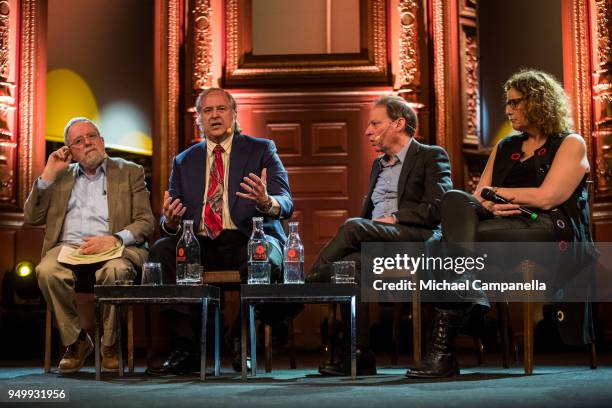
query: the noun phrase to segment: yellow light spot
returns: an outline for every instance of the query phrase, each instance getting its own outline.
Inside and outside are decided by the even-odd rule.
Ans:
[[[46,80],[46,139],[52,141],[63,142],[63,131],[66,124],[71,118],[79,116],[86,117],[99,124],[99,114],[96,99],[91,89],[85,80],[74,71],[67,69],[55,69],[47,73]]]
[[[33,267],[32,263],[27,261],[24,261],[19,263],[16,267],[16,271],[18,276],[21,277],[26,277],[30,275],[33,271]]]

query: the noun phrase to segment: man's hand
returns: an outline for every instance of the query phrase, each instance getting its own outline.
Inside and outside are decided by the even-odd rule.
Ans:
[[[173,200],[168,191],[165,191],[164,196],[164,200],[162,212],[164,216],[164,222],[166,226],[174,230],[178,229],[180,225],[182,218],[185,213],[187,209],[181,202],[178,198]]]
[[[89,237],[84,238],[84,242],[79,249],[80,253],[88,255],[91,254],[95,254],[104,252],[110,249],[118,242],[117,238],[112,235],[107,235],[103,236]]]
[[[41,177],[44,182],[49,183],[54,182],[58,174],[69,166],[72,156],[68,147],[64,146],[59,149],[53,152],[49,157],[46,164]]]
[[[249,177],[244,177],[244,182],[240,183],[241,188],[247,193],[236,192],[237,196],[251,200],[255,202],[257,206],[262,208],[269,204],[270,198],[267,193],[266,184],[267,172],[265,167],[259,177],[253,173],[249,173]]]
[[[373,219],[373,221],[390,224],[394,224],[396,223],[396,219],[394,217],[390,216],[391,217],[383,217],[375,219]]]

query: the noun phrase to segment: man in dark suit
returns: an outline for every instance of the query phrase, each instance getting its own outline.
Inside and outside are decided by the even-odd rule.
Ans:
[[[395,96],[384,96],[374,102],[365,134],[376,151],[383,154],[373,161],[369,189],[362,211],[361,218],[349,218],[321,251],[307,278],[311,282],[331,280],[333,262],[345,260],[355,261],[359,272],[361,242],[408,242],[425,241],[440,230],[440,201],[444,193],[452,188],[449,159],[444,149],[419,143],[414,137],[417,125],[416,113],[403,98]],[[358,330],[357,370],[360,375],[375,374],[375,358],[367,348],[369,341],[367,304],[360,304]],[[321,366],[319,370],[323,375],[346,375],[350,369],[346,347],[338,360]]]
[[[272,279],[279,279],[282,262],[282,250],[286,237],[279,220],[291,217],[293,206],[287,172],[278,156],[273,141],[243,135],[236,117],[237,107],[233,96],[221,88],[211,88],[202,92],[197,99],[198,124],[204,140],[182,152],[174,158],[168,190],[165,194],[161,222],[162,237],[151,249],[150,259],[161,262],[164,273],[164,282],[173,283],[176,279],[176,264],[175,249],[181,234],[181,220],[193,220],[194,231],[200,244],[201,261],[205,271],[239,269],[242,280],[246,282],[247,268],[247,244],[252,231],[252,217],[264,217],[264,230],[271,244],[269,257],[272,268]],[[173,316],[176,341],[175,349],[159,371],[163,373],[176,373],[194,371],[199,368],[197,353],[189,319],[178,316]],[[233,331],[235,358],[239,355],[238,331],[235,323]],[[281,317],[277,314],[272,317],[260,310],[260,317],[278,318],[288,317],[288,313]],[[236,358],[233,365],[238,369],[241,362]]]

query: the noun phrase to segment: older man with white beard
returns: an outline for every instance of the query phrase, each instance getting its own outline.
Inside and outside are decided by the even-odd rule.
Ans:
[[[104,141],[97,126],[89,119],[80,117],[69,120],[64,132],[65,145],[50,155],[42,174],[35,182],[24,207],[25,224],[34,225],[47,225],[42,252],[42,259],[36,268],[37,279],[43,296],[56,317],[62,342],[67,348],[59,366],[60,374],[76,372],[83,366],[87,357],[93,350],[93,342],[81,327],[75,301],[75,282],[85,274],[95,274],[96,284],[112,284],[116,281],[133,279],[147,256],[147,240],[154,228],[154,219],[151,209],[142,166],[119,158],[111,158],[106,155]],[[103,308],[104,333],[102,341],[102,367],[104,371],[116,370],[118,366],[114,332],[115,321],[113,306]],[[58,257],[63,245],[79,250],[81,255],[102,254],[117,245],[124,245],[122,256],[112,259],[91,264],[75,266],[59,262]]]

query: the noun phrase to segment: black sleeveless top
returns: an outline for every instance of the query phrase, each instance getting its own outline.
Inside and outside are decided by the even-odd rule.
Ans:
[[[573,267],[590,264],[599,254],[593,242],[589,228],[590,213],[586,182],[588,178],[586,174],[568,199],[556,208],[546,212],[553,222],[554,235],[560,250],[566,256],[562,257],[573,261],[566,263],[567,268],[563,268],[566,280],[577,271]],[[526,134],[508,136],[499,143],[493,165],[493,179],[491,184],[496,187],[511,187],[512,180],[517,174],[517,163],[520,167],[520,161],[523,142],[528,138]],[[522,187],[539,187],[544,180],[560,145],[570,133],[564,133],[559,135],[550,136],[544,145],[535,151],[534,155],[523,164],[533,159],[534,179],[530,185],[526,185]],[[581,242],[585,244],[571,246],[571,250],[566,252],[570,242]],[[543,213],[542,209],[536,212]]]
[[[586,182],[588,178],[586,174],[569,198],[557,207],[547,212],[553,222],[554,234],[559,249],[562,253],[556,264],[557,273],[553,287],[561,288],[582,270],[588,270],[593,271],[594,260],[598,257],[599,253],[593,242],[589,229],[590,214]],[[562,340],[567,344],[587,344],[592,342],[594,338],[593,322],[589,303],[582,304],[576,303],[565,304],[559,303],[555,306],[566,315],[564,320],[556,320]],[[507,183],[512,182],[512,176],[519,161],[522,153],[522,143],[528,138],[526,134],[508,136],[499,143],[493,168],[492,186],[503,187],[510,187]],[[532,158],[535,171],[535,182],[533,187],[539,187],[548,173],[556,153],[563,141],[570,133],[564,133],[557,135],[550,136],[544,145],[536,150]],[[585,300],[589,298],[590,284],[584,283]],[[568,242],[580,242],[580,245],[572,245],[568,252]],[[560,302],[563,296],[561,291]]]
[[[504,181],[503,187],[516,188],[521,188],[538,187],[537,182],[537,176],[534,157],[531,157],[524,161],[516,161],[514,165],[510,170]]]

